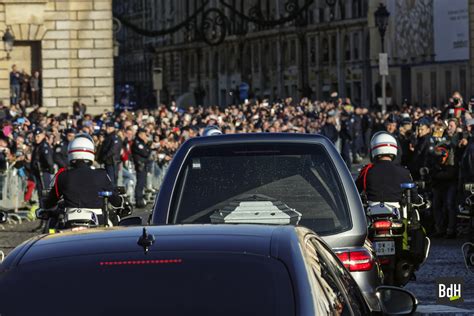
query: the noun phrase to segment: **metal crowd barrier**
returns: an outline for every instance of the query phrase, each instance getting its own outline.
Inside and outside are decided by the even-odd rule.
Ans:
[[[154,161],[150,163],[145,188],[145,196],[147,196],[150,201],[154,198],[154,194],[159,191],[165,175],[168,168],[168,164],[161,166],[156,162]],[[120,186],[124,186],[131,203],[135,203],[135,196],[136,174],[135,170],[132,164],[126,163],[127,164],[122,164],[119,172],[118,185]]]
[[[3,230],[10,225],[20,224],[25,221],[31,221],[30,214],[30,210],[25,209],[26,205],[24,201],[24,197],[26,189],[26,179],[20,175],[20,171],[12,166],[8,166],[6,170],[0,174],[0,210],[4,211],[8,213],[7,221],[5,225],[0,225],[0,229]],[[0,263],[2,262],[5,256],[3,251],[0,250]]]
[[[152,189],[158,192],[160,188],[168,168],[168,164],[166,164],[161,167],[159,166],[157,162],[153,162],[150,169],[151,169],[148,174],[147,184],[147,188],[150,190]]]
[[[24,211],[25,206],[24,197],[26,189],[26,178],[20,176],[19,170],[12,166],[8,166],[7,170],[0,174],[0,209],[9,213],[8,220],[8,224],[21,224],[25,220],[31,220],[28,216],[30,210]]]

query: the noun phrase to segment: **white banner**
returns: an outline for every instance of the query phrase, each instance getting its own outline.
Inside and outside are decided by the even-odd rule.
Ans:
[[[468,0],[434,0],[434,13],[433,15],[434,27],[435,61],[465,60],[469,59],[469,25]]]

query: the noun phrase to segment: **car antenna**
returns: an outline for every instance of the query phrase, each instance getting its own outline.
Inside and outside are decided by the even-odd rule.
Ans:
[[[142,246],[144,249],[145,254],[147,254],[148,251],[150,246],[154,243],[155,239],[155,238],[152,234],[148,234],[146,229],[147,228],[143,227],[143,232],[142,234],[138,240],[137,244],[140,246]]]

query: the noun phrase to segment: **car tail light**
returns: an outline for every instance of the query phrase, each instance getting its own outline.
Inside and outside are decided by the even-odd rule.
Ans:
[[[367,271],[371,270],[374,264],[374,259],[368,251],[364,249],[352,251],[344,251],[336,253],[338,257],[346,268],[351,272],[358,271]]]
[[[183,260],[181,259],[158,259],[156,260],[134,260],[112,261],[103,261],[99,262],[100,267],[101,266],[109,266],[128,265],[147,265],[168,264],[179,264],[183,262]]]
[[[393,223],[389,220],[379,220],[374,222],[373,225],[376,230],[386,230],[391,228],[392,224]]]

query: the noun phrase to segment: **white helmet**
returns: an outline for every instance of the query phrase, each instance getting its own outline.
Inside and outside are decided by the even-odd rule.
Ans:
[[[205,128],[202,134],[202,136],[207,136],[222,135],[222,131],[217,126],[213,125],[212,125]]]
[[[74,140],[69,144],[68,149],[68,161],[71,162],[75,160],[86,160],[94,163],[95,153],[95,147],[92,139],[89,135],[85,134],[78,134]]]
[[[398,146],[396,139],[388,133],[383,131],[375,134],[373,136],[370,143],[371,155],[374,160],[377,156],[384,155],[391,155],[395,158],[397,156]]]

